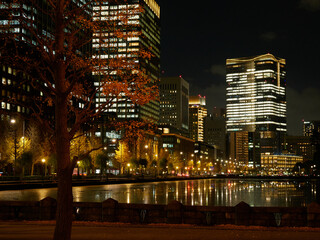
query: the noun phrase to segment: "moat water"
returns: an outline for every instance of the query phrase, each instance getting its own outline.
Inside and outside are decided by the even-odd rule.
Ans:
[[[314,201],[320,202],[320,181],[306,180],[302,181],[282,180],[226,179],[203,179],[199,180],[193,180],[175,181],[144,183],[122,184],[89,186],[73,187],[73,193],[74,201],[79,202],[101,202],[111,197],[121,203],[165,204],[168,204],[171,200],[176,200],[186,205],[215,206],[234,206],[243,201],[247,203],[251,206],[272,206],[291,207],[306,206]],[[46,188],[44,189],[37,189],[0,191],[0,201],[12,200],[13,201],[38,201],[48,196],[56,198],[57,192],[57,188]]]

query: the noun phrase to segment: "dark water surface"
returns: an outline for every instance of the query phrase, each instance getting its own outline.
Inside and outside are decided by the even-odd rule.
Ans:
[[[306,206],[313,201],[319,201],[320,197],[320,181],[255,180],[251,179],[246,180],[240,179],[203,179],[201,180],[194,180],[142,183],[105,185],[74,187],[73,190],[74,201],[81,202],[100,202],[112,198],[122,203],[164,204],[168,204],[171,200],[176,200],[186,205],[219,206],[234,206],[243,201],[247,203],[251,206],[284,206],[291,207]],[[18,190],[6,191],[0,191],[0,200],[9,200],[18,201],[23,200],[38,201],[48,196],[56,198],[56,188],[47,188],[43,189]]]

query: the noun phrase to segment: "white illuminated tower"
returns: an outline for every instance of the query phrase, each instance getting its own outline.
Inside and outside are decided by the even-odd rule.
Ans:
[[[229,59],[226,60],[226,80],[227,84],[226,99],[226,118],[227,132],[235,139],[234,142],[239,142],[235,134],[241,132],[242,138],[244,131],[248,137],[248,142],[243,144],[243,148],[249,148],[249,150],[243,151],[247,153],[244,162],[250,165],[259,166],[259,161],[253,155],[261,155],[258,153],[272,153],[280,151],[281,138],[286,132],[286,84],[285,59],[276,57],[271,54],[258,55],[260,56]],[[260,149],[254,154],[250,153],[250,147],[255,150]],[[236,152],[233,157],[237,159]],[[235,149],[238,147],[234,143]]]

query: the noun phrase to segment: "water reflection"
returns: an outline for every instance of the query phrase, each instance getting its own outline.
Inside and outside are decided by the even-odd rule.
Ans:
[[[167,182],[144,183],[128,184],[121,184],[98,186],[90,186],[74,187],[73,190],[74,201],[81,202],[100,202],[109,198],[113,198],[122,203],[164,204],[168,204],[171,200],[176,200],[186,205],[221,206],[234,206],[240,202],[243,201],[252,206],[305,206],[313,201],[319,201],[320,197],[316,194],[320,191],[320,183],[313,181],[278,181],[244,180],[222,179],[207,179],[205,180],[195,180]],[[30,190],[0,191],[0,200],[39,200],[48,196],[56,198],[56,189],[32,189]]]

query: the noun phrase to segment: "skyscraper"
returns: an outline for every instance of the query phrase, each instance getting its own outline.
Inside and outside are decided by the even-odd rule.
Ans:
[[[316,121],[303,121],[303,135],[306,136],[312,136],[316,134],[320,134],[320,120]]]
[[[46,1],[2,1],[0,4],[0,54],[2,65],[0,69],[0,88],[1,92],[0,99],[1,104],[0,111],[5,115],[15,113],[19,113],[20,116],[29,117],[31,113],[42,112],[42,117],[48,119],[53,119],[54,111],[52,104],[47,104],[44,96],[44,92],[51,91],[49,84],[43,84],[38,80],[41,76],[45,76],[46,81],[54,82],[53,73],[48,65],[52,64],[51,57],[55,56],[54,46],[56,46],[55,31],[56,26],[53,22],[53,14],[52,2]],[[91,33],[88,27],[82,27],[74,21],[69,21],[64,31],[69,33],[69,38],[64,39],[65,46],[70,44],[70,36],[72,35],[72,44],[76,43],[68,56],[70,57],[75,48],[76,55],[88,56],[91,52]],[[86,1],[77,2],[72,0],[65,9],[70,9],[76,6],[81,8],[83,7],[82,11],[79,10],[79,19],[91,17],[91,9],[89,5],[86,5]],[[72,105],[77,108],[83,108],[83,100],[76,99],[76,96],[72,101]],[[88,74],[79,80],[85,82],[87,79],[91,86],[90,76]],[[76,76],[82,76],[78,71]]]
[[[118,20],[118,24],[106,28],[105,32],[94,32],[93,45],[94,56],[103,59],[112,59],[121,58],[132,61],[150,78],[153,84],[158,84],[160,73],[160,8],[155,0],[122,0],[120,1],[107,1],[99,3],[99,5],[93,7],[95,19],[103,24],[108,24],[108,20]],[[112,106],[108,111],[115,114],[118,119],[124,119],[147,120],[153,122],[158,122],[159,116],[159,100],[152,100],[148,103],[144,105],[136,105],[124,96],[122,98],[114,99]],[[96,96],[96,104],[105,103],[108,97],[99,92]],[[142,58],[139,54],[145,50],[150,51],[152,55],[150,59],[146,58]],[[101,82],[101,76],[95,74],[95,86],[100,86]],[[109,71],[109,74],[116,76],[116,72]],[[108,73],[108,66],[103,66]],[[142,10],[134,10],[142,8]]]
[[[205,108],[206,104],[206,99],[200,95],[196,96],[190,96],[189,99],[189,130],[190,138],[196,141],[204,142],[204,119],[207,115],[207,109]]]
[[[227,132],[237,136],[237,132],[248,132],[248,139],[247,143],[248,151],[247,164],[254,166],[260,166],[260,159],[254,159],[256,155],[249,152],[257,152],[258,148],[260,153],[275,153],[280,151],[281,147],[281,140],[286,132],[286,76],[285,67],[286,63],[285,59],[279,58],[268,53],[263,55],[230,59],[226,59],[226,80],[227,84],[226,101]],[[232,158],[237,159],[236,153]]]
[[[159,86],[160,94],[160,114],[159,127],[165,127],[170,128],[171,132],[175,132],[175,130],[179,133],[186,136],[188,135],[189,114],[188,110],[189,92],[189,83],[181,77],[167,77],[165,78],[161,78]]]
[[[226,147],[226,127],[225,117],[222,116],[214,113],[204,118],[204,141],[210,145],[214,146],[217,151],[217,157],[225,159]]]

